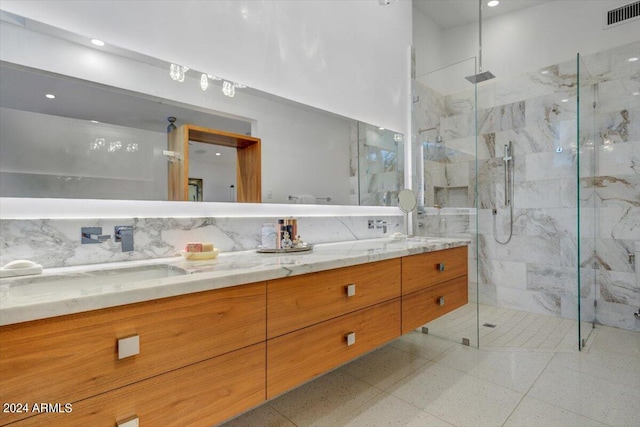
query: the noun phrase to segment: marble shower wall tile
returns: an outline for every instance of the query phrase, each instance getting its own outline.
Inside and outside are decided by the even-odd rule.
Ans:
[[[640,307],[640,289],[636,284],[636,277],[635,273],[625,273],[613,271],[597,270],[597,276],[596,280],[599,288],[599,299],[603,300],[610,303],[622,304],[632,306]]]
[[[443,95],[419,82],[414,80],[412,87],[413,97],[419,101],[412,103],[412,126],[414,130],[429,128],[439,125],[444,109],[444,100]]]
[[[598,111],[603,112],[608,112],[618,110],[621,105],[625,105],[627,109],[640,109],[640,96],[632,94],[640,91],[640,71],[631,76],[622,78],[617,80],[609,81],[605,81],[597,84],[596,88],[598,95]]]
[[[512,141],[513,153],[517,163],[519,158],[523,159],[527,154],[534,153],[555,151],[556,145],[556,134],[551,126],[536,126],[532,127],[527,127],[495,133],[495,152],[497,155],[491,157],[499,157],[502,153],[502,147]]]
[[[577,281],[577,273],[575,267],[566,267],[537,264],[528,264],[526,274],[526,289],[537,291],[544,291],[553,293],[559,295],[577,295],[577,291],[576,287]]]
[[[18,259],[31,259],[47,268],[135,260],[141,260],[177,256],[189,241],[210,241],[223,252],[255,249],[261,242],[261,227],[263,223],[274,223],[276,218],[178,218],[76,219],[0,220],[0,247],[2,251],[2,264]],[[379,229],[368,230],[367,217],[352,216],[348,217],[298,217],[298,232],[305,242],[314,244],[382,237],[386,235]],[[121,245],[111,239],[100,244],[80,244],[80,231],[82,226],[99,226],[103,228],[103,233],[112,235],[116,225],[132,225],[134,229],[134,252],[122,252]],[[403,229],[403,216],[390,216],[383,218],[389,223],[387,235]]]
[[[598,176],[593,180],[584,180],[585,187],[592,186],[595,193],[596,207],[611,207],[615,206],[624,207],[640,207],[640,175],[628,176],[630,175],[620,176]]]
[[[440,210],[440,214],[436,213],[427,213],[423,218],[418,217],[418,221],[419,225],[417,234],[427,236],[457,238],[473,238],[473,232],[471,228],[475,226],[474,222],[476,218],[470,217],[468,213],[459,213],[456,208],[445,208]],[[471,244],[469,252],[470,257],[474,256],[471,252],[471,247],[475,244]]]
[[[598,176],[613,176],[640,175],[640,140],[631,142],[623,142],[612,144],[597,146],[599,160],[598,171]]]
[[[631,57],[637,57],[640,50],[640,42],[636,41],[635,42],[624,45],[589,55],[583,56],[584,62],[584,66],[582,70],[586,76],[596,81],[594,82],[616,80],[637,74],[639,64],[627,61]]]
[[[629,207],[627,208],[604,208],[599,210],[599,237],[604,238],[640,240],[640,207]]]
[[[538,292],[526,290],[514,289],[502,286],[496,287],[496,301],[498,306],[512,309],[547,315],[560,316],[561,312],[561,300],[560,296],[552,293],[544,292]]]
[[[521,101],[494,107],[490,109],[478,111],[478,132],[481,134],[516,129],[521,128],[525,126],[525,102]]]
[[[586,120],[582,119],[588,129],[595,122],[595,139],[598,145],[608,145],[623,142],[636,141],[640,141],[640,109],[636,108],[619,108],[610,112],[599,113],[594,117],[590,117]]]

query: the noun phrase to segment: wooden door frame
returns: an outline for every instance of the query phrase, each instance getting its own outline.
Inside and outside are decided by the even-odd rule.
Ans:
[[[236,170],[236,193],[238,202],[255,203],[261,203],[261,142],[259,138],[192,125],[186,123],[168,134],[168,149],[181,155],[182,160],[169,163],[168,184],[168,200],[188,200],[189,158],[189,141],[199,142],[236,148],[237,157]]]

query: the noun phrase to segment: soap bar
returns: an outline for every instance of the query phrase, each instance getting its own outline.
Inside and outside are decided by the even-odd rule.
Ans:
[[[202,243],[202,252],[210,252],[214,250],[214,245],[211,243]]]
[[[185,248],[186,253],[187,252],[202,252],[203,250],[203,244],[199,242],[188,242]]]

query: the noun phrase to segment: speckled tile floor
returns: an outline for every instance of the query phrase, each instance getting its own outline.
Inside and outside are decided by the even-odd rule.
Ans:
[[[598,326],[590,337],[588,346],[581,352],[549,348],[485,348],[477,349],[416,332],[408,334],[342,367],[283,395],[225,424],[224,427],[296,427],[325,426],[330,427],[425,426],[528,426],[561,427],[608,426],[623,427],[640,425],[640,333]]]
[[[508,348],[515,349],[522,348],[559,351],[576,351],[578,343],[578,322],[574,320],[486,305],[479,305],[477,310],[476,304],[468,304],[427,324],[429,334],[450,339],[457,342],[462,342],[462,338],[469,338],[471,346],[477,347],[478,335],[476,331],[476,323],[492,325],[495,327],[481,326],[479,332],[481,348]],[[591,323],[583,322],[582,337],[589,343],[587,339],[592,331]]]

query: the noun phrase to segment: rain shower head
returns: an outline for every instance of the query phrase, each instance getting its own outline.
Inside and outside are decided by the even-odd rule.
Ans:
[[[482,0],[479,0],[479,9],[478,7],[479,15],[479,47],[478,51],[479,57],[479,73],[465,78],[473,84],[475,84],[489,80],[495,78],[495,75],[488,71],[482,72],[482,50],[483,52],[482,43]]]
[[[495,75],[489,71],[485,71],[475,75],[465,77],[467,80],[473,84],[475,84],[489,80],[495,78]]]

